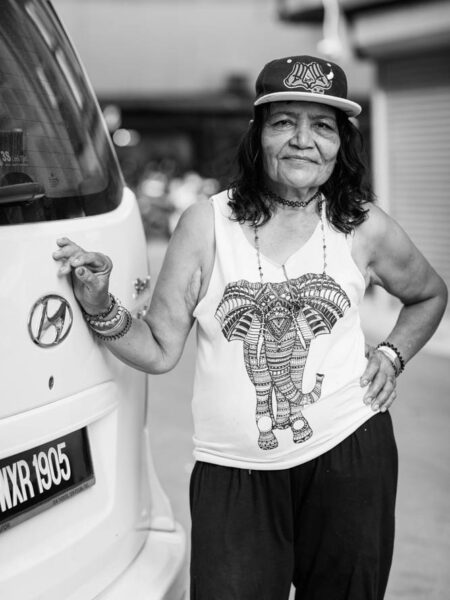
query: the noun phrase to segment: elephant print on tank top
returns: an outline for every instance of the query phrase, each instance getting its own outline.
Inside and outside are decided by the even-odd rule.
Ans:
[[[256,391],[256,422],[259,433],[258,444],[262,450],[271,450],[279,445],[273,430],[291,428],[294,443],[302,443],[314,434],[302,411],[303,407],[320,399],[324,374],[317,373],[314,386],[307,392],[303,391],[303,375],[312,340],[320,335],[329,334],[338,319],[342,317],[350,305],[348,296],[335,280],[326,274],[308,273],[300,277],[277,283],[255,283],[244,280],[229,283],[225,288],[223,296],[216,310],[215,316],[219,322],[224,336],[228,341],[239,340],[243,341],[243,352],[246,371]]]

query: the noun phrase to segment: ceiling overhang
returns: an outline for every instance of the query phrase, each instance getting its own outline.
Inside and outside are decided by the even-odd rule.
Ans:
[[[320,24],[323,20],[324,13],[323,0],[277,0],[279,18],[284,21],[292,22]],[[410,5],[424,3],[424,0],[408,0],[405,4],[405,0],[339,0],[339,5],[343,14],[350,19],[357,15],[369,12],[373,10],[386,9],[407,4]]]
[[[446,0],[338,0],[340,11],[349,24],[349,41],[358,57],[380,57],[407,52],[432,50],[439,47],[450,47],[450,2]],[[282,20],[301,24],[305,23],[323,25],[324,21],[324,0],[278,0],[279,15]]]

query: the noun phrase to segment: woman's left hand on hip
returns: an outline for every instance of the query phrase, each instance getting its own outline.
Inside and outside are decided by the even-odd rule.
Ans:
[[[389,359],[374,348],[368,347],[366,354],[368,361],[366,368],[360,379],[361,387],[368,387],[363,398],[364,403],[371,406],[374,411],[384,412],[388,410],[396,398],[396,377],[394,367]]]

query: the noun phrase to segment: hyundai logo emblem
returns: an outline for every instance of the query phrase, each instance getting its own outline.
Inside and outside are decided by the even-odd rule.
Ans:
[[[34,343],[41,347],[46,348],[55,346],[62,342],[67,336],[71,328],[73,320],[73,315],[72,310],[67,300],[60,296],[55,294],[49,294],[39,299],[34,305],[30,313],[28,324],[29,333]]]

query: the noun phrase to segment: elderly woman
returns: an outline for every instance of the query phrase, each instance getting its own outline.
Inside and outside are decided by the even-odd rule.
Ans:
[[[360,106],[347,99],[347,79],[339,65],[310,56],[294,56],[268,62],[257,79],[254,117],[239,149],[239,175],[228,190],[185,211],[170,243],[147,317],[138,321],[109,293],[108,284],[112,263],[105,255],[85,251],[68,239],[59,240],[54,259],[61,261],[60,274],[71,275],[75,292],[89,326],[115,355],[133,367],[152,373],[168,372],[177,363],[194,320],[198,329],[198,351],[193,399],[195,464],[190,491],[192,522],[191,597],[202,600],[287,600],[292,582],[301,600],[382,600],[392,559],[397,468],[397,452],[388,410],[396,396],[396,379],[412,356],[424,345],[436,328],[446,305],[446,286],[397,223],[373,203],[373,195],[364,179],[359,133],[349,119],[359,114]],[[358,309],[368,284],[380,285],[404,303],[397,322],[387,339],[366,352]]]

